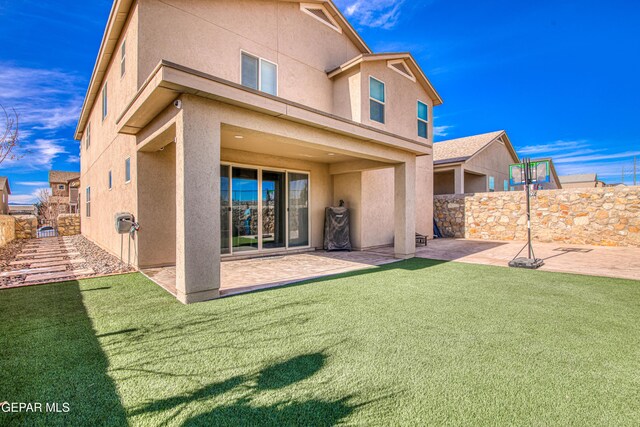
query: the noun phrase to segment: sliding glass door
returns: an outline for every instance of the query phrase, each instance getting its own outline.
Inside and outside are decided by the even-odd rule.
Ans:
[[[309,213],[308,198],[309,178],[307,174],[297,173],[288,173],[288,194],[289,216],[289,247],[303,247],[309,245]]]
[[[221,165],[221,254],[234,254],[254,251],[304,247],[309,245],[309,175],[305,173],[226,165]]]

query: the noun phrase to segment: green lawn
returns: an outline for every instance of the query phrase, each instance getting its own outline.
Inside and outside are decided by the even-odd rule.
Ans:
[[[0,414],[0,425],[260,425],[463,425],[640,425],[640,282],[529,271],[415,259],[337,277],[185,307],[139,274],[19,289],[0,292],[0,402],[69,402],[71,411],[66,414]]]

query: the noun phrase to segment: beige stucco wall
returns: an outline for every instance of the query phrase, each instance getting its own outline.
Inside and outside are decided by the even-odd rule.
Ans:
[[[359,54],[358,50],[346,36],[335,31],[300,10],[299,3],[291,2],[244,0],[230,2],[217,0],[168,0],[161,2],[150,0],[141,0],[140,5],[140,43],[146,48],[141,51],[138,83],[144,81],[162,58],[234,82],[240,83],[240,51],[244,50],[278,64],[279,73],[278,96],[324,111],[331,111],[333,103],[332,82],[327,78],[326,71],[334,68]]]
[[[136,93],[138,86],[137,63],[136,59],[138,52],[138,8],[135,3],[107,71],[106,78],[108,97],[108,111],[106,119],[102,120],[102,97],[100,93],[90,111],[91,141],[90,147],[86,149],[85,136],[81,142],[81,180],[80,197],[81,229],[85,236],[118,257],[135,264],[137,251],[136,242],[115,233],[114,216],[115,212],[130,212],[136,215],[137,196],[136,185],[136,140],[134,136],[118,134],[116,128],[116,120]],[[120,69],[120,51],[122,43],[126,38],[126,73],[121,77]],[[86,187],[91,187],[91,217],[86,216]],[[125,160],[131,157],[131,183],[125,183]],[[112,170],[113,188],[108,190],[108,171]]]
[[[489,176],[495,177],[495,192],[504,191],[504,180],[509,181],[509,166],[515,162],[506,145],[498,141],[495,141],[475,156],[467,161],[464,166],[466,170],[486,175],[486,186],[484,191],[489,191],[488,182]],[[465,181],[465,192],[473,192],[467,190]]]
[[[417,83],[393,70],[387,65],[387,61],[377,61],[375,62],[364,62],[360,67],[362,75],[361,79],[362,123],[370,126],[425,143],[433,143],[433,102],[422,87]],[[385,83],[386,96],[385,105],[385,124],[370,120],[369,77],[371,76]],[[417,111],[417,104],[418,100],[428,105],[429,114],[428,139],[418,138]]]
[[[15,230],[15,225],[16,221],[13,216],[5,215],[0,215],[0,247],[2,247],[16,239]]]
[[[593,182],[579,182],[577,183],[563,183],[562,185],[563,189],[588,188],[595,188],[597,183]]]

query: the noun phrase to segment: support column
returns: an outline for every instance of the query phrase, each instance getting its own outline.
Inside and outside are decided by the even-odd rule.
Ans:
[[[464,166],[460,165],[462,166],[455,167],[454,172],[454,186],[455,194],[465,194],[464,171]]]
[[[403,163],[394,166],[395,172],[394,182],[395,190],[394,219],[395,219],[394,246],[395,257],[401,259],[413,258],[415,254],[415,203],[416,191],[415,187],[416,183],[416,160],[414,156]]]
[[[176,279],[177,299],[186,304],[208,300],[219,297],[220,278],[220,123],[215,114],[215,110],[207,105],[207,101],[194,96],[183,96],[182,101],[182,109],[176,120]]]

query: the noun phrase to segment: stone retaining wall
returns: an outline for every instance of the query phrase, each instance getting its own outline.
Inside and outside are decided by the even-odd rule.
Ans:
[[[29,216],[15,216],[15,239],[31,239],[36,238],[37,228],[37,220],[36,216],[31,215]]]
[[[70,236],[80,234],[80,214],[62,214],[57,217],[58,236]]]
[[[11,216],[7,215],[0,215],[0,247],[2,247],[14,240],[15,240],[15,218]]]
[[[533,240],[541,242],[556,242],[572,244],[585,244],[607,246],[629,246],[640,247],[640,187],[617,187],[615,188],[600,188],[538,191],[536,197],[532,198],[532,224]],[[434,196],[434,213],[438,226],[445,237],[493,240],[526,240],[526,204],[524,191]]]

